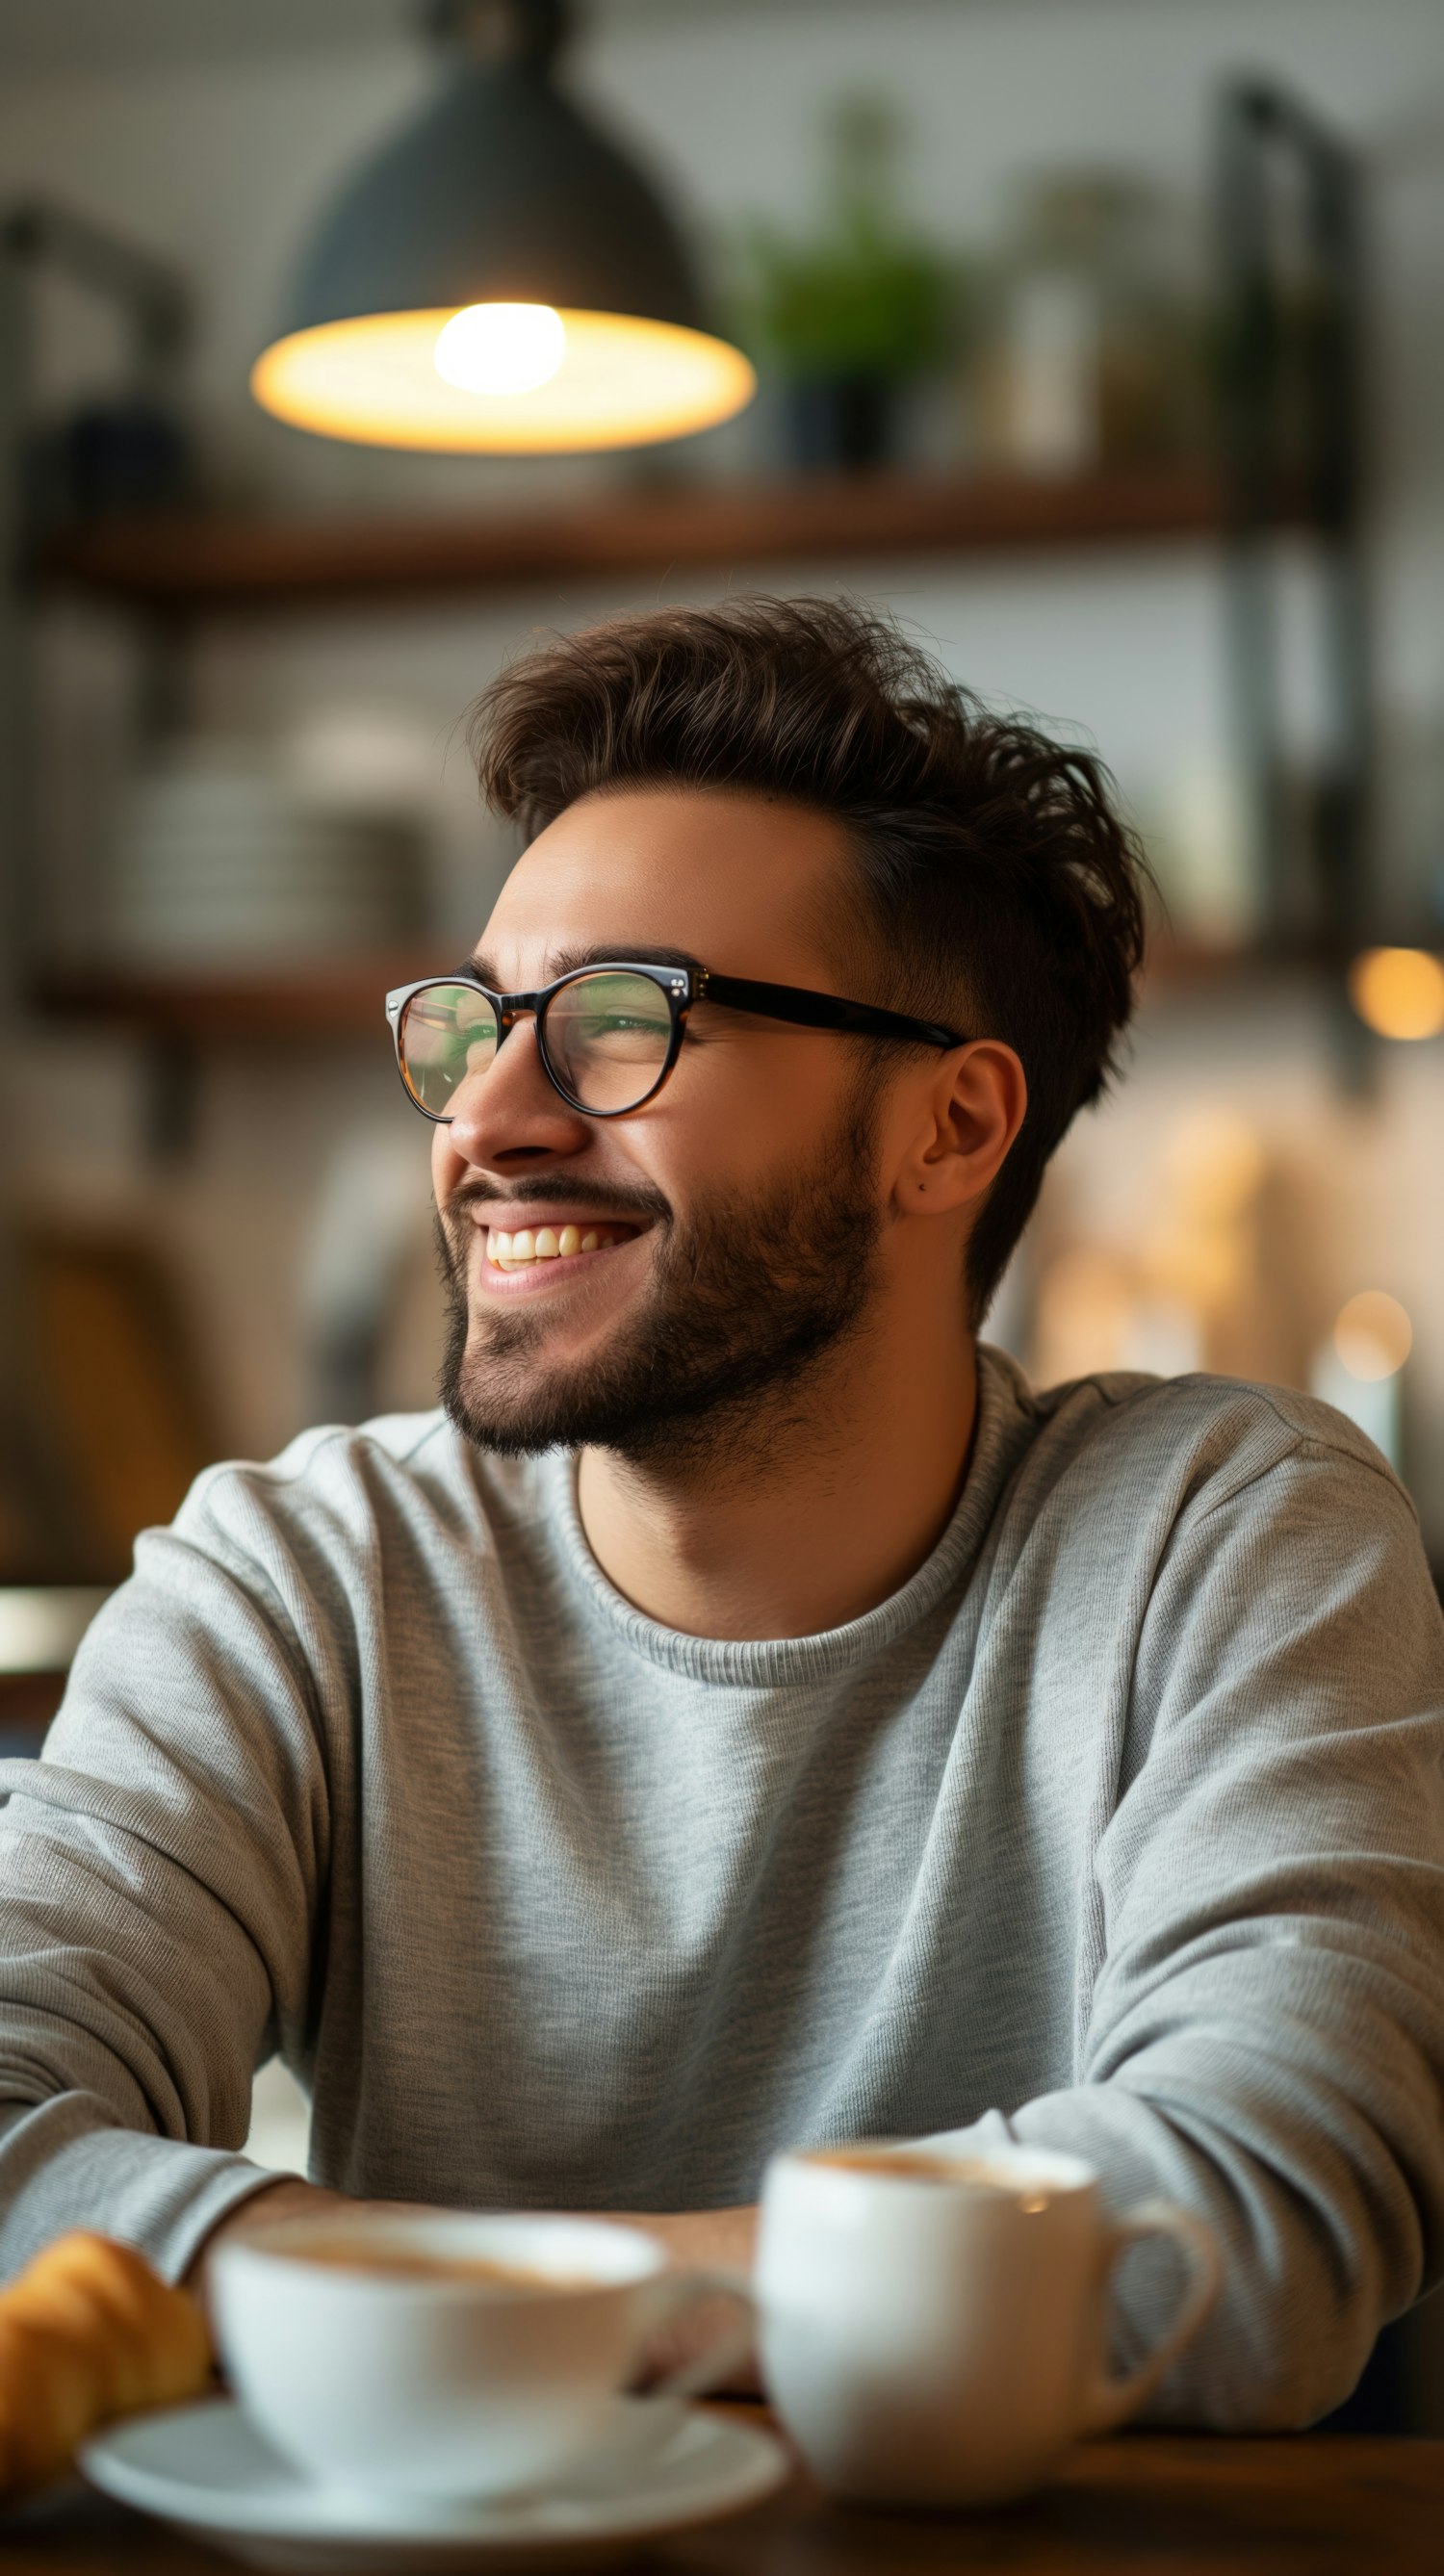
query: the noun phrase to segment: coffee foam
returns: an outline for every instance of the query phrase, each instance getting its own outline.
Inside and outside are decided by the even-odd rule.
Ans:
[[[455,2254],[404,2245],[359,2231],[352,2237],[321,2238],[312,2243],[302,2242],[284,2249],[288,2260],[389,2279],[484,2286],[503,2292],[562,2294],[600,2286],[590,2279],[562,2276],[477,2255]]]
[[[924,2150],[903,2148],[894,2150],[862,2146],[808,2151],[803,2162],[889,2179],[999,2190],[1036,2198],[1037,2185],[1028,2177],[979,2157],[950,2157]]]

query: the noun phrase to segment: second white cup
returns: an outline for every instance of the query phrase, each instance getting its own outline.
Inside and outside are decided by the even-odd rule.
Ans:
[[[765,2175],[756,2280],[764,2384],[816,2476],[834,2492],[861,2500],[975,2507],[1016,2499],[1042,2483],[1077,2436],[1116,2427],[1139,2410],[1201,2323],[1218,2292],[1219,2260],[1212,2232],[1191,2213],[1157,2200],[1111,2218],[1092,2168],[1072,2157],[1013,2149],[949,2159],[945,2147],[873,2146],[778,2156]],[[1185,2259],[1186,2285],[1172,2326],[1139,2369],[1117,2377],[1106,2368],[1108,2286],[1122,2249],[1151,2234],[1171,2237]]]

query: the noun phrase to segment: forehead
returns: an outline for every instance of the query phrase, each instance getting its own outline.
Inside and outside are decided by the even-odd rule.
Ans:
[[[750,973],[772,980],[798,980],[828,964],[828,921],[836,922],[849,859],[843,828],[832,818],[780,799],[724,790],[657,787],[589,795],[570,806],[531,843],[502,889],[482,942],[488,955],[521,989],[559,951],[603,942],[616,948],[674,946],[722,972]]]

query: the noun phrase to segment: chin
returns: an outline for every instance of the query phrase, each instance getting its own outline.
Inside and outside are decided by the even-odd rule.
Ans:
[[[443,1405],[455,1428],[480,1449],[517,1457],[576,1447],[592,1436],[590,1421],[597,1409],[592,1397],[602,1371],[599,1357],[573,1350],[564,1354],[498,1350],[495,1319],[487,1316],[479,1333],[470,1334],[463,1354],[442,1366],[440,1389]]]

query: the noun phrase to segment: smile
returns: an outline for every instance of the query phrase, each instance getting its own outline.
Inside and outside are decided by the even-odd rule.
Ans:
[[[634,1237],[643,1229],[628,1223],[577,1224],[569,1221],[558,1227],[546,1224],[535,1229],[523,1227],[513,1232],[497,1228],[486,1229],[486,1258],[497,1270],[512,1271],[587,1256],[610,1250]]]

